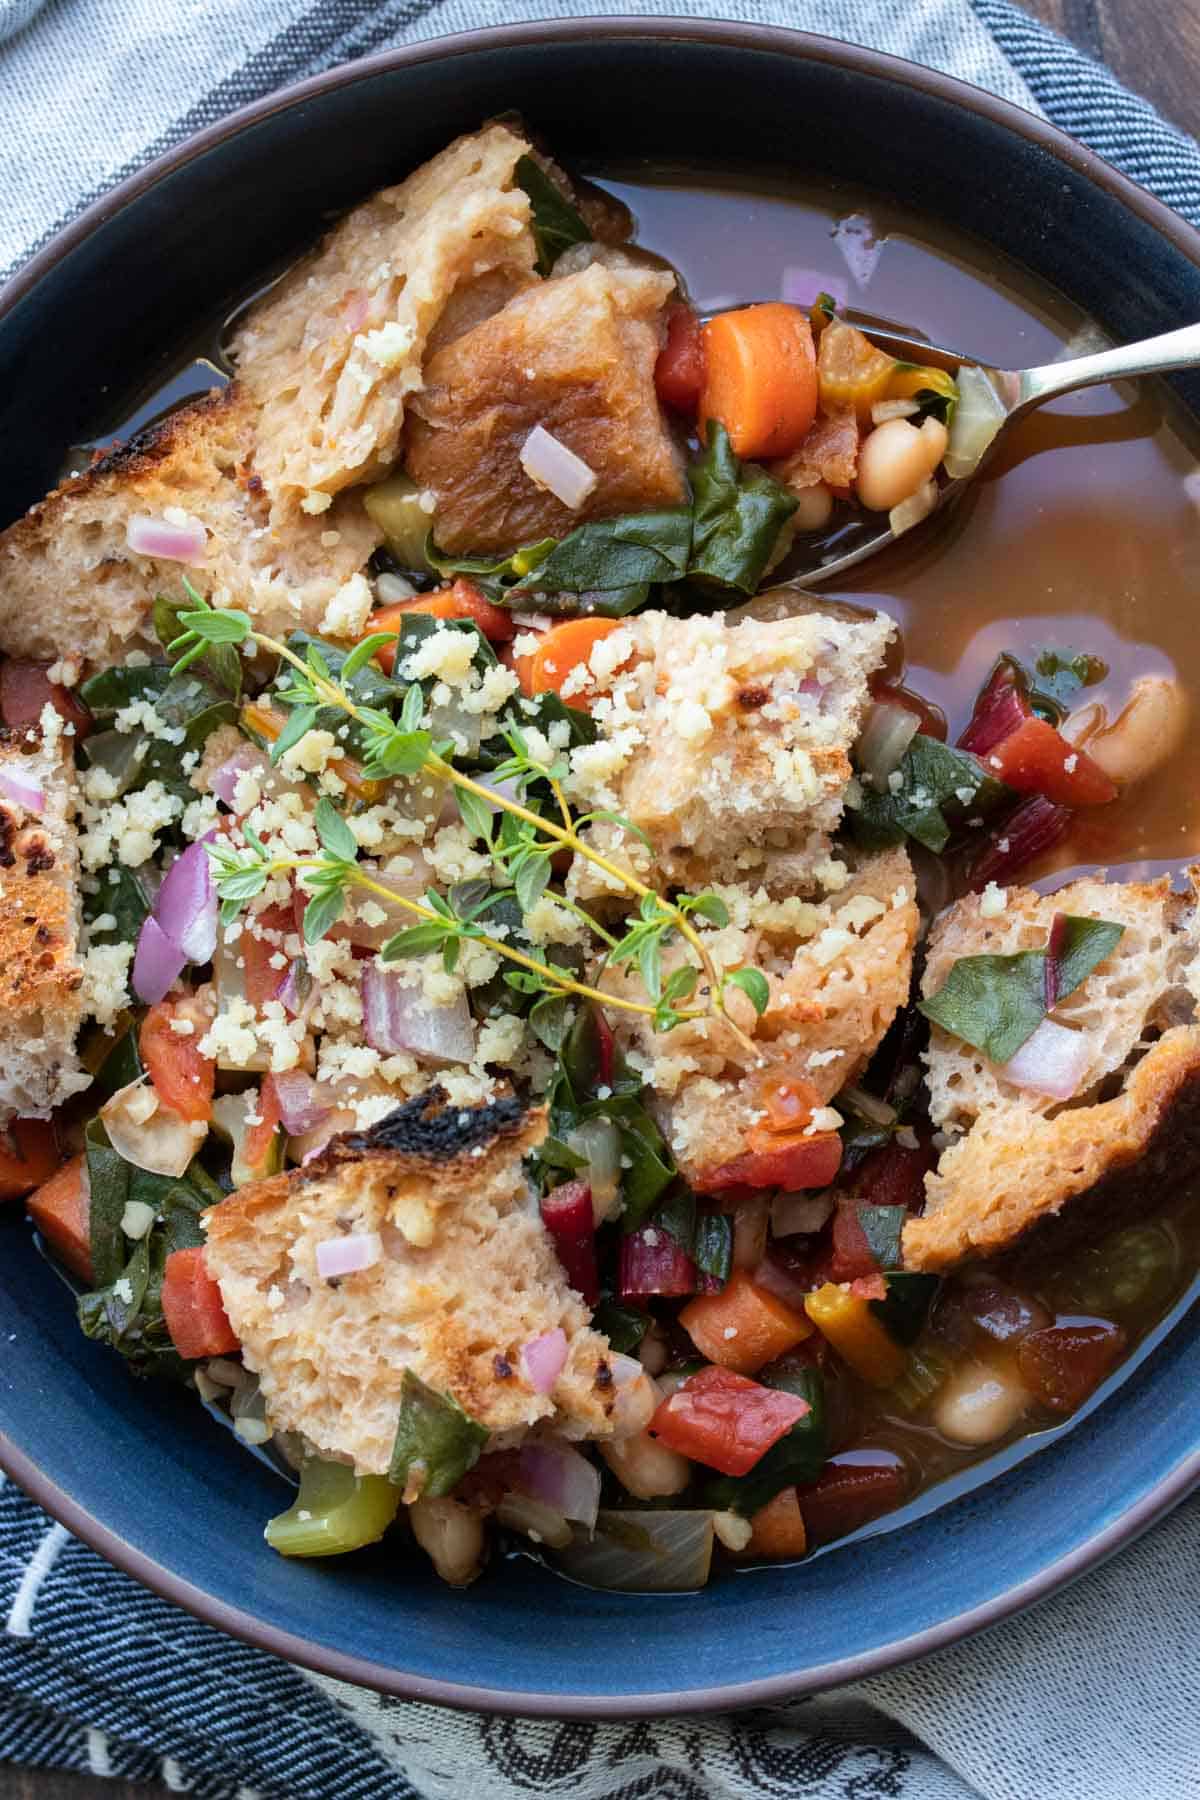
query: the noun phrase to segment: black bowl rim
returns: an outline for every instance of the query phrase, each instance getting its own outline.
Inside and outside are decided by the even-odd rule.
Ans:
[[[790,1673],[690,1691],[626,1696],[520,1692],[431,1679],[323,1647],[216,1599],[128,1543],[49,1478],[8,1436],[0,1432],[0,1467],[46,1511],[90,1547],[164,1598],[236,1638],[325,1675],[399,1697],[505,1716],[600,1720],[724,1711],[775,1703],[849,1683],[933,1653],[1007,1618],[1081,1576],[1151,1527],[1200,1485],[1200,1447],[1185,1454],[1171,1471],[1112,1523],[1008,1592],[913,1635],[867,1652]],[[0,323],[81,242],[164,178],[275,113],[388,70],[511,46],[624,39],[682,41],[791,56],[906,85],[1010,131],[1085,177],[1164,237],[1200,269],[1200,232],[1103,159],[1036,115],[956,78],[862,46],[782,27],[683,18],[608,16],[519,23],[440,37],[367,57],[278,90],[195,134],[110,190],[57,233],[0,290]]]

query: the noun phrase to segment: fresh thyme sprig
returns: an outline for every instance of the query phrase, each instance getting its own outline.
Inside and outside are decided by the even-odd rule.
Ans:
[[[485,843],[511,883],[463,915],[433,891],[419,902],[388,887],[359,864],[353,832],[326,797],[317,803],[315,821],[323,856],[276,858],[248,828],[244,852],[215,843],[209,849],[225,923],[277,873],[290,869],[302,874],[310,897],[304,916],[305,941],[318,941],[341,916],[348,887],[360,887],[414,914],[423,922],[391,938],[380,953],[385,961],[441,950],[447,970],[456,966],[461,944],[470,937],[517,967],[506,977],[515,988],[576,995],[650,1017],[662,1032],[687,1019],[718,1013],[747,1049],[754,1048],[725,1008],[726,990],[739,987],[760,1015],[766,1008],[769,984],[757,969],[719,972],[692,919],[720,927],[729,923],[728,910],[715,894],[683,895],[669,901],[579,835],[588,825],[609,820],[647,840],[630,821],[602,809],[573,817],[561,785],[569,770],[562,757],[545,764],[532,756],[525,735],[515,725],[504,734],[512,755],[493,772],[493,786],[484,786],[452,764],[452,748],[423,727],[425,696],[418,682],[408,685],[397,716],[352,695],[348,685],[386,645],[399,642],[395,633],[373,633],[354,646],[335,676],[321,650],[310,642],[302,659],[291,647],[255,629],[248,613],[214,608],[184,579],[194,609],[178,614],[182,632],[167,646],[175,675],[198,659],[211,644],[254,645],[289,665],[294,676],[278,697],[292,708],[283,729],[270,746],[273,763],[313,729],[323,708],[336,707],[356,724],[362,744],[364,781],[426,775],[451,784],[467,831]],[[605,963],[637,963],[649,1005],[588,985],[560,965],[530,957],[482,929],[479,918],[509,896],[527,914],[544,894],[580,918],[605,944]],[[619,941],[562,893],[549,894],[553,856],[562,849],[580,856],[639,901],[637,919]],[[529,785],[537,779],[547,782],[559,811],[561,824],[526,805]],[[662,947],[677,934],[695,958],[663,978]],[[703,977],[704,1007],[685,1009],[678,1003],[692,998]]]

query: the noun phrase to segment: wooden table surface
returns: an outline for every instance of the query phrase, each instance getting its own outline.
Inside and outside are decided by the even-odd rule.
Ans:
[[[1200,7],[1179,5],[1154,6],[1149,0],[1019,0],[1029,13],[1056,28],[1087,52],[1104,60],[1119,78],[1152,101],[1175,125],[1200,136]],[[168,1789],[154,1785],[137,1785],[86,1776],[0,1766],[0,1800],[161,1800],[165,1800]]]

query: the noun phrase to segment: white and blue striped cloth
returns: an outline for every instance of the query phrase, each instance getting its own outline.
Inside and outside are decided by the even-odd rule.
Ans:
[[[1200,1503],[1194,1501],[1115,1561],[1035,1611],[925,1662],[821,1699],[748,1716],[614,1726],[496,1721],[393,1701],[312,1677],[204,1627],[108,1566],[0,1477],[0,1760],[151,1781],[210,1800],[514,1800],[533,1793],[565,1800],[1169,1800],[1200,1797],[1196,1696],[1200,1688]],[[691,0],[676,7],[640,0],[609,8],[595,0],[198,0],[24,0],[0,0],[0,193],[0,279],[116,180],[225,113],[287,82],[393,44],[528,16],[674,11],[808,28],[907,56],[985,86],[1062,126],[1200,226],[1200,149],[1085,57],[1005,0]]]

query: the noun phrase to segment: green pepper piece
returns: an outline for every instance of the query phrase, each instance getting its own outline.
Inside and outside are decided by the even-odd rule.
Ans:
[[[313,1458],[302,1465],[299,1492],[293,1506],[270,1520],[265,1529],[266,1541],[282,1555],[296,1557],[338,1555],[354,1550],[378,1540],[394,1520],[402,1496],[384,1475],[357,1476],[349,1465]]]
[[[405,1370],[402,1383],[401,1406],[388,1477],[390,1482],[416,1496],[440,1497],[448,1494],[479,1457],[490,1433],[470,1416],[451,1396],[435,1393],[410,1370]]]

